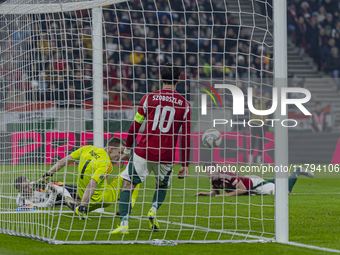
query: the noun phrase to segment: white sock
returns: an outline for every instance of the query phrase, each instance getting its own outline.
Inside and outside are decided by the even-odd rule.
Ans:
[[[121,222],[120,226],[123,227],[128,226],[129,221],[128,220],[125,220],[121,221]]]
[[[153,203],[151,208],[156,214],[157,212],[157,202],[156,202],[154,203]]]

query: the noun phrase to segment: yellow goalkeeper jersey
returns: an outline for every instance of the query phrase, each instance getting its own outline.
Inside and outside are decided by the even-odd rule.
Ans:
[[[94,179],[98,184],[94,193],[91,200],[98,202],[104,200],[104,189],[107,185],[106,180],[107,175],[113,170],[113,166],[110,160],[109,156],[104,149],[101,149],[94,146],[84,146],[70,154],[74,160],[79,160],[78,173],[78,192],[81,199],[89,182]]]

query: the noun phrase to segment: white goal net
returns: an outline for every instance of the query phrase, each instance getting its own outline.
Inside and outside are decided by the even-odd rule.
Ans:
[[[214,186],[205,171],[208,165],[234,169],[242,178],[246,175],[255,175],[265,180],[273,178],[273,174],[263,174],[260,167],[274,164],[274,136],[272,127],[266,122],[255,133],[249,128],[248,121],[257,118],[249,112],[246,102],[244,115],[233,116],[233,94],[217,84],[236,85],[246,96],[248,87],[253,89],[254,106],[258,109],[270,109],[273,84],[273,37],[272,6],[269,1],[256,0],[131,0],[69,1],[9,0],[0,4],[0,232],[33,238],[52,243],[148,243],[153,239],[175,240],[179,242],[258,242],[271,241],[275,239],[274,195],[256,195],[249,190],[244,194],[230,197],[196,196],[199,192],[208,193],[219,190],[219,194],[233,191],[234,183],[223,182]],[[143,96],[162,88],[161,71],[169,61],[182,70],[177,90],[192,106],[191,127],[190,174],[184,179],[178,179],[177,175],[182,161],[180,140],[175,148],[173,175],[165,200],[156,213],[160,231],[150,231],[147,213],[152,205],[156,185],[152,173],[140,187],[129,221],[129,235],[116,235],[110,234],[121,221],[118,213],[121,182],[117,181],[115,201],[99,201],[95,210],[87,208],[88,220],[81,220],[68,205],[68,196],[80,205],[84,189],[78,175],[81,162],[77,161],[61,169],[50,180],[58,189],[57,198],[53,197],[54,192],[45,187],[32,193],[29,185],[22,185],[23,182],[34,182],[43,176],[55,163],[84,146],[91,145],[103,148],[113,136],[125,140]],[[211,149],[204,147],[201,138],[204,131],[213,127],[222,133],[221,147]],[[122,170],[116,165],[107,173],[101,192],[106,192]],[[142,136],[138,134],[134,148]]]

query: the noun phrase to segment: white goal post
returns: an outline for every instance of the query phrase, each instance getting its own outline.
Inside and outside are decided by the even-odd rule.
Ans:
[[[287,12],[282,10],[286,10],[287,2],[285,1],[274,1],[274,20],[273,18],[274,26],[274,68],[275,86],[279,89],[283,87],[287,87],[288,61],[287,48]],[[286,243],[289,241],[289,217],[288,210],[289,208],[287,186],[288,188],[288,176],[283,172],[278,172],[275,176],[276,191],[275,200],[275,234],[277,242]],[[278,166],[282,165],[287,166],[289,165],[288,156],[288,130],[278,124],[275,128],[275,164]],[[279,107],[275,114],[275,118],[282,120],[281,109],[281,104],[278,103]]]
[[[220,148],[206,149],[201,142],[202,133],[213,126],[213,119],[231,119],[235,122],[252,119],[248,108],[244,116],[232,116],[232,96],[226,89],[216,88],[215,84],[233,84],[244,90],[252,86],[260,107],[271,101],[270,93],[273,87],[287,87],[287,51],[286,0],[273,0],[273,5],[268,0],[111,0],[89,1],[67,0],[8,0],[0,4],[0,100],[0,183],[0,233],[27,237],[53,244],[117,244],[150,243],[152,239],[170,239],[182,243],[272,242],[289,243],[288,192],[287,172],[275,173],[275,197],[249,194],[235,197],[198,197],[196,193],[213,191],[206,172],[196,172],[203,165],[232,165],[238,170],[244,166],[281,165],[288,166],[288,133],[286,128],[276,125],[273,131],[266,123],[259,138],[242,125],[214,127],[222,133],[223,141]],[[70,185],[78,188],[78,161],[58,172],[51,180],[64,191],[59,196],[60,201],[48,207],[34,207],[18,205],[18,191],[14,183],[19,176],[25,176],[30,181],[36,181],[59,160],[83,146],[91,144],[101,149],[112,136],[126,139],[142,96],[161,88],[161,70],[168,61],[182,69],[178,90],[192,105],[190,175],[183,180],[176,179],[181,160],[179,144],[176,150],[174,173],[166,198],[157,216],[161,227],[159,232],[149,231],[147,213],[151,205],[155,188],[152,175],[142,184],[131,216],[130,235],[113,236],[109,234],[120,222],[118,200],[108,207],[103,203],[94,211],[88,212],[90,220],[81,220],[65,204],[66,191],[71,193]],[[107,177],[109,184],[121,171],[116,165]],[[258,172],[258,177],[265,179],[274,178],[273,174]],[[202,103],[204,97],[208,115],[201,115]],[[274,119],[282,119],[279,102]]]

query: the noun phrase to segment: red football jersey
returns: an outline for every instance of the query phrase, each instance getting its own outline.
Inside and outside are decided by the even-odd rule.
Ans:
[[[127,148],[131,148],[140,126],[144,120],[146,123],[145,129],[135,151],[137,155],[150,161],[159,162],[163,164],[173,164],[175,157],[175,149],[178,138],[178,134],[181,127],[182,127],[181,139],[182,157],[182,166],[188,166],[189,162],[190,147],[191,111],[191,106],[189,102],[176,91],[168,88],[150,93],[144,96],[140,102],[137,114],[134,122],[130,128],[126,146]]]
[[[253,183],[251,179],[230,171],[226,171],[224,172],[219,174],[220,179],[216,180],[211,179],[211,183],[213,187],[213,189],[217,190],[221,190],[221,189],[226,191],[229,192],[236,189],[236,186],[241,180],[248,191],[252,186],[253,188]]]

